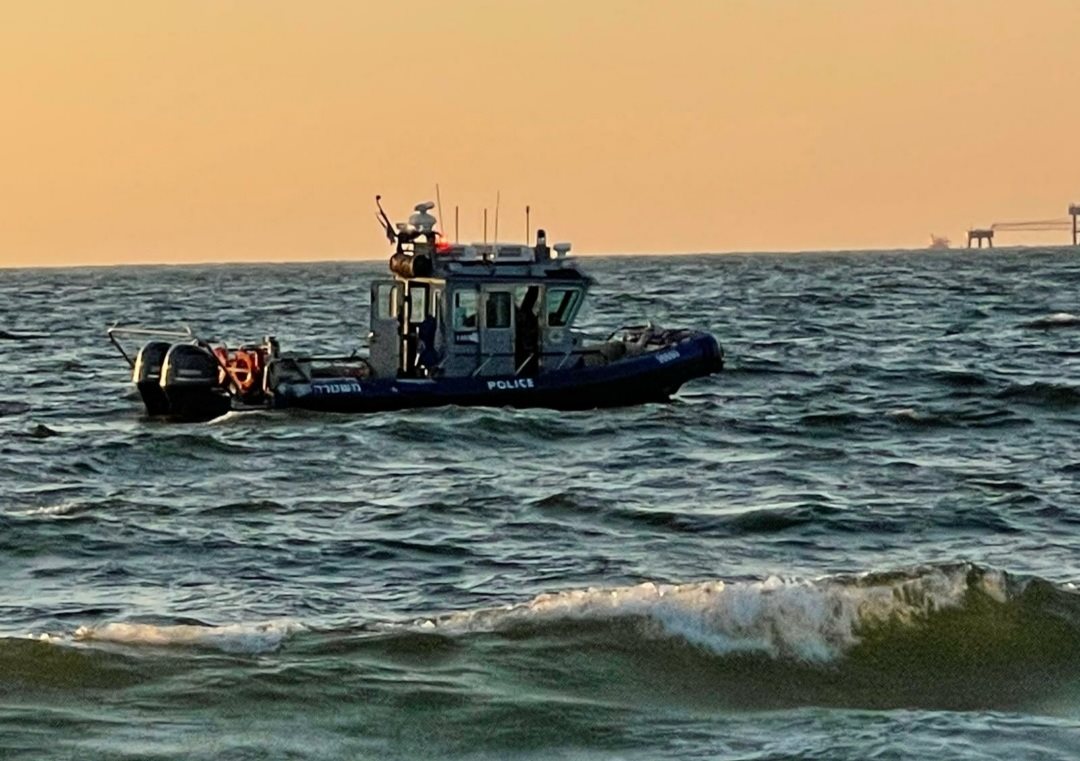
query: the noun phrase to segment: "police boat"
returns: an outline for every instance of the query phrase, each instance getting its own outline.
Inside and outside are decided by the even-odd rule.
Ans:
[[[364,413],[446,405],[533,407],[575,410],[665,401],[686,382],[722,370],[723,352],[713,336],[703,331],[661,328],[651,324],[619,328],[604,341],[590,341],[573,326],[593,281],[569,255],[570,243],[548,244],[544,230],[538,230],[535,245],[446,243],[437,231],[432,202],[418,204],[407,223],[391,224],[377,197],[378,217],[394,250],[388,265],[393,276],[371,284],[369,348],[366,355],[320,356],[283,350],[273,337],[233,347],[197,336],[190,329],[162,330],[116,324],[107,331],[110,340],[129,364],[134,383],[151,417],[182,421],[206,421],[233,410],[298,409],[347,413]],[[124,343],[136,337],[146,341],[132,358]]]

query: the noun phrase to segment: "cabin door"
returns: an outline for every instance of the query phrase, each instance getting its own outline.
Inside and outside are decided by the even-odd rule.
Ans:
[[[448,326],[444,367],[445,376],[454,377],[473,375],[478,369],[479,339],[479,315],[478,311],[479,295],[475,285],[467,282],[454,284],[446,290],[446,300],[442,310]]]
[[[407,376],[415,375],[418,368],[426,363],[430,365],[430,361],[421,359],[421,354],[427,354],[434,341],[435,326],[434,319],[429,313],[429,302],[430,290],[427,283],[412,280],[404,283],[404,296],[402,301],[401,364],[402,373]]]
[[[371,298],[369,360],[376,375],[380,377],[395,377],[399,370],[401,359],[401,343],[400,336],[402,296],[400,284],[391,280],[375,281],[371,287]]]
[[[485,287],[481,294],[481,317],[480,366],[479,375],[515,375],[515,341],[513,295],[511,288],[505,287]]]
[[[540,328],[540,297],[541,287],[537,284],[515,288],[515,338],[514,342],[515,360],[515,374],[525,376],[534,376],[539,372],[542,347],[542,332]]]

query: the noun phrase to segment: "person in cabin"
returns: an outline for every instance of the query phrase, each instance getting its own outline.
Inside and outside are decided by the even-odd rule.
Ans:
[[[515,311],[515,365],[520,375],[535,375],[539,368],[539,323],[538,308],[539,286],[529,286],[522,295]]]
[[[436,318],[429,313],[419,324],[417,328],[417,356],[416,365],[423,370],[426,375],[430,375],[440,362],[439,354],[435,346],[436,336]]]

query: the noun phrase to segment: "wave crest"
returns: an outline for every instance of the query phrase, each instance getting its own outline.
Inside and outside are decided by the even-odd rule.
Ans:
[[[577,621],[601,622],[627,618],[645,621],[654,635],[677,637],[718,654],[749,652],[820,663],[834,660],[861,643],[865,632],[887,625],[911,626],[942,610],[963,608],[974,596],[1003,604],[1015,595],[1014,582],[1002,572],[960,565],[917,569],[907,572],[826,578],[811,580],[771,577],[762,581],[710,581],[677,585],[645,583],[636,586],[575,590],[542,595],[527,603],[492,609],[454,613],[415,623],[420,628],[449,634],[499,631]]]

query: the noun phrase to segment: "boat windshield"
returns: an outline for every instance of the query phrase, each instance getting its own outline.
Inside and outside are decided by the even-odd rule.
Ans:
[[[580,299],[581,291],[577,289],[563,288],[548,288],[546,303],[547,307],[548,325],[556,327],[566,326],[571,322],[576,312]]]
[[[459,290],[454,293],[454,329],[459,330],[470,330],[477,328],[477,294],[475,290]]]

